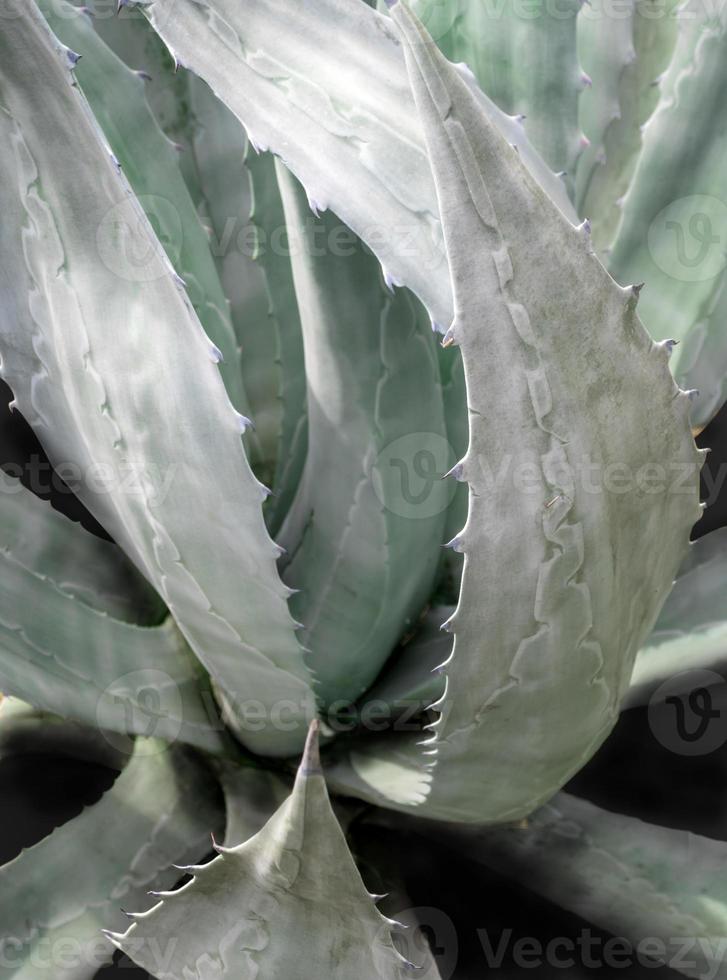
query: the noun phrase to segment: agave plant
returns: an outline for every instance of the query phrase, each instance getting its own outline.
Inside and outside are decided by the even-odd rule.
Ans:
[[[374,830],[415,832],[516,880],[691,976],[727,976],[726,845],[606,811],[561,790],[607,740],[623,707],[691,694],[690,671],[718,666],[727,640],[725,534],[716,531],[690,546],[704,453],[693,441],[727,398],[725,149],[727,138],[727,6],[627,0],[617,14],[577,2],[487,5],[479,0],[393,0],[378,10],[360,0],[153,0],[76,6],[64,0],[8,2],[0,15],[0,337],[3,379],[55,468],[112,540],[93,535],[7,476],[0,497],[3,584],[0,621],[0,755],[35,749],[101,760],[122,772],[103,798],[0,869],[0,978],[90,979],[118,947],[156,978],[452,977],[446,957],[406,944],[369,889],[383,888],[406,910],[404,856],[373,846]]]

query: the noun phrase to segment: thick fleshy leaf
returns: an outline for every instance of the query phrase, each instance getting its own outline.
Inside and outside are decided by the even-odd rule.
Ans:
[[[624,706],[629,707],[644,704],[652,698],[674,696],[692,690],[698,677],[704,683],[706,670],[723,677],[727,666],[727,529],[720,529],[698,540],[691,546],[689,556],[680,569],[676,582],[644,647],[638,654]]]
[[[179,153],[178,164],[193,200],[197,206],[202,196],[192,147],[196,123],[189,95],[189,75],[169,54],[161,41],[150,28],[140,9],[125,1],[110,3],[106,0],[73,0],[74,5],[87,9],[92,16],[94,28],[106,44],[129,68],[140,73],[144,80],[147,102],[158,124]]]
[[[209,242],[179,168],[179,153],[160,129],[146,101],[143,78],[124,64],[104,43],[84,8],[75,8],[65,0],[40,0],[39,6],[55,35],[81,58],[75,70],[75,76],[114,153],[178,275],[184,280],[189,298],[208,336],[220,351],[220,372],[233,405],[246,416],[251,413],[243,387],[239,352],[226,301],[209,246]],[[135,256],[126,252],[129,265],[138,262],[138,275],[143,276],[145,263],[154,257],[148,253]]]
[[[572,227],[523,168],[453,67],[444,58],[402,0],[391,11],[402,37],[434,174],[454,287],[456,318],[445,341],[460,344],[465,371],[470,419],[470,445],[454,474],[471,486],[468,523],[452,545],[466,554],[460,599],[447,627],[456,635],[446,691],[432,744],[437,762],[422,811],[432,816],[486,823],[517,819],[547,800],[593,754],[615,724],[637,651],[650,631],[687,547],[690,527],[699,516],[698,477],[702,460],[689,431],[689,398],[675,386],[668,369],[666,349],[653,345],[636,316],[637,291],[617,287],[593,254],[586,230]],[[640,484],[657,466],[662,478],[646,492]],[[673,487],[674,473],[684,479],[679,492]]]
[[[125,920],[120,907],[148,903],[147,889],[171,887],[181,874],[170,865],[200,858],[211,832],[219,832],[225,821],[213,778],[190,750],[170,749],[155,740],[139,739],[126,769],[99,802],[0,869],[0,896],[3,928],[0,943],[0,978],[7,980],[89,980],[110,960],[114,949],[101,934],[102,929],[118,929]],[[161,960],[170,951],[157,946]]]
[[[278,397],[280,386],[280,366],[277,362],[277,333],[263,267],[255,258],[259,251],[259,234],[251,219],[251,212],[257,200],[253,192],[252,175],[246,163],[251,152],[243,128],[234,116],[214,95],[202,80],[187,74],[188,97],[195,119],[191,146],[201,198],[198,204],[204,212],[209,226],[211,244],[225,291],[230,303],[231,318],[241,350],[241,368],[255,423],[259,452],[253,459],[261,479],[270,483],[274,477],[282,417],[282,405]],[[145,30],[150,32],[150,26],[144,21]],[[275,178],[269,161],[273,184]]]
[[[582,217],[590,219],[594,247],[598,254],[608,252],[621,217],[622,199],[628,189],[641,151],[643,139],[642,129],[658,103],[660,91],[660,77],[667,68],[676,42],[677,21],[673,13],[677,0],[670,0],[659,7],[657,17],[652,0],[630,0],[620,8],[619,16],[605,6],[583,4],[578,15],[578,53],[583,67],[593,82],[580,96],[579,119],[590,144],[579,159],[576,183],[576,204]]]
[[[238,846],[218,847],[219,856],[208,864],[192,869],[195,879],[178,891],[160,895],[161,902],[148,912],[137,915],[126,933],[111,936],[113,942],[136,962],[162,980],[186,980],[190,977],[214,975],[239,978],[294,977],[304,980],[335,976],[339,980],[406,977],[405,965],[392,942],[392,923],[379,913],[360,876],[330,804],[319,762],[315,724],[291,795],[258,834]],[[171,954],[161,969],[155,952],[168,946],[171,938],[177,939]]]
[[[453,642],[451,635],[441,630],[441,624],[452,615],[455,607],[435,607],[427,611],[410,636],[406,637],[392,655],[380,677],[367,693],[360,708],[364,713],[367,705],[371,706],[383,702],[392,718],[399,718],[405,714],[410,718],[422,713],[441,698],[445,689],[445,678],[441,668],[449,659]],[[365,713],[362,717],[365,725]]]
[[[102,569],[99,557],[107,550],[118,569],[124,566],[113,553],[116,547],[100,540],[89,547],[89,533],[22,489],[22,495],[0,495],[0,521],[16,515],[19,502],[30,519],[12,541],[5,538],[0,557],[3,587],[0,593],[0,689],[49,712],[118,733],[152,736],[172,741],[178,738],[210,751],[220,752],[226,744],[215,723],[214,703],[204,673],[171,618],[157,627],[144,627],[117,619],[102,607],[101,596],[92,594],[93,565],[84,565],[86,554]],[[50,533],[47,548],[37,549],[41,527]],[[85,601],[90,594],[96,600],[92,606]]]
[[[525,130],[534,147],[554,171],[564,174],[571,185],[583,144],[578,127],[578,95],[588,82],[578,66],[576,54],[576,16],[581,6],[579,0],[568,0],[556,7],[542,0],[524,6],[515,0],[497,4],[462,0],[414,0],[411,6],[447,58],[454,62],[465,62],[473,72],[484,92],[506,113],[522,116]],[[379,10],[386,9],[387,0],[379,0]]]
[[[533,815],[525,825],[481,830],[427,828],[434,836],[467,855],[468,859],[482,863],[598,926],[629,941],[641,955],[695,978],[722,978],[726,975],[727,937],[727,843],[651,824],[604,810],[567,794],[558,794],[552,802]]]
[[[287,180],[288,170],[269,153],[256,152],[249,143],[245,162],[251,179],[253,203],[250,219],[256,233],[255,263],[262,270],[268,302],[268,316],[265,325],[253,319],[242,338],[263,330],[272,331],[274,340],[277,387],[272,393],[281,410],[280,426],[276,436],[274,473],[272,479],[273,494],[266,503],[265,514],[270,533],[277,534],[290,508],[301,479],[308,449],[308,427],[306,393],[306,371],[302,330],[291,261],[291,249],[279,183],[281,174]],[[226,110],[237,127],[241,128],[237,119]]]
[[[11,554],[28,569],[46,577],[65,593],[81,601],[86,605],[117,620],[143,625],[157,624],[165,618],[166,612],[158,595],[138,572],[121,549],[112,543],[96,536],[66,517],[27,489],[17,480],[4,476],[0,504],[0,549]]]
[[[292,780],[284,773],[258,767],[251,764],[238,764],[222,760],[218,767],[218,774],[224,795],[226,812],[225,844],[230,847],[239,845],[257,834],[284,802],[291,792]]]
[[[690,0],[679,15],[679,35],[674,55],[662,83],[660,104],[646,126],[638,165],[623,205],[622,219],[610,254],[609,269],[618,281],[646,282],[640,313],[653,338],[679,340],[672,369],[681,385],[700,391],[691,414],[696,428],[706,425],[727,397],[727,345],[724,325],[727,314],[727,260],[723,243],[727,234],[725,158],[727,151],[727,100],[723,99],[727,80],[727,7],[720,5],[713,10],[699,0]]]
[[[317,219],[311,214],[305,193],[292,175],[279,174],[287,224],[293,247],[292,264],[304,338],[308,396],[309,448],[302,480],[278,539],[286,551],[283,580],[298,592],[289,603],[294,616],[304,625],[300,636],[308,651],[306,659],[316,679],[316,694],[327,707],[338,701],[355,701],[375,679],[402,634],[411,629],[431,592],[440,557],[445,513],[454,488],[441,478],[454,462],[447,442],[437,354],[428,318],[405,290],[394,293],[383,284],[377,259],[330,212]]]
[[[448,438],[456,459],[461,459],[467,451],[469,432],[469,422],[465,378],[460,351],[454,347],[444,348],[439,346],[440,373]],[[464,557],[451,549],[446,549],[443,556],[443,580],[441,585],[444,602],[456,603],[459,593]],[[443,544],[449,542],[465,524],[468,510],[468,493],[465,484],[458,484],[447,511]]]
[[[269,754],[288,754],[300,745],[315,703],[275,563],[278,549],[269,538],[260,511],[265,492],[251,472],[240,441],[242,422],[230,403],[219,374],[215,352],[111,153],[106,148],[69,68],[74,58],[54,39],[32,3],[6,22],[0,41],[4,74],[0,83],[0,158],[2,337],[2,374],[13,390],[17,406],[34,429],[53,463],[74,462],[82,474],[78,495],[158,589],[193,649],[224,691],[230,718],[250,747]],[[145,278],[130,275],[125,254],[149,254]],[[270,713],[281,700],[291,705],[293,724],[275,726]]]
[[[358,1],[324,0],[314,5],[286,0],[145,0],[140,5],[177,59],[203,78],[244,124],[253,143],[279,155],[304,186],[318,208],[330,207],[374,251],[392,278],[410,287],[423,301],[436,323],[448,324],[452,317],[451,291],[435,191],[425,153],[422,132],[413,106],[400,45],[387,18]],[[563,185],[531,146],[519,122],[500,111],[469,80],[484,110],[512,144],[517,144],[524,161],[566,213],[574,215]]]

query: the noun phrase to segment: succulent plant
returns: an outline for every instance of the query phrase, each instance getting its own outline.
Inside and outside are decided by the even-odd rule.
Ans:
[[[704,454],[693,441],[726,400],[724,137],[727,130],[727,6],[626,0],[619,15],[589,6],[467,0],[274,0],[140,0],[120,3],[23,0],[0,11],[0,373],[51,462],[111,540],[92,534],[6,475],[0,495],[3,588],[0,594],[0,758],[34,749],[98,760],[122,772],[104,797],[0,869],[0,978],[85,980],[120,950],[161,980],[457,977],[436,947],[407,944],[389,910],[407,910],[405,857],[373,845],[377,834],[411,833],[509,877],[692,977],[727,976],[727,846],[605,810],[562,790],[601,748],[625,707],[692,697],[691,672],[719,668],[727,643],[725,531],[691,542]],[[393,895],[382,914],[372,877]]]

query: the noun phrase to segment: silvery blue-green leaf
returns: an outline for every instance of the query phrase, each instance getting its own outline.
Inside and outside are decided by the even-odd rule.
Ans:
[[[320,700],[326,705],[357,700],[377,676],[403,632],[412,627],[430,595],[439,562],[444,522],[453,487],[441,478],[454,462],[446,437],[438,360],[430,323],[406,292],[385,286],[377,259],[330,212],[317,218],[312,214],[305,193],[294,178],[281,172],[279,177],[292,249],[292,264],[305,348],[309,420],[308,453],[300,486],[278,537],[286,552],[283,579],[296,593],[290,603],[294,617],[303,624],[301,634]]]
[[[724,244],[727,233],[727,181],[723,164],[727,148],[727,103],[723,96],[727,79],[727,7],[718,4],[713,10],[696,0],[687,4],[679,17],[679,34],[674,55],[662,83],[660,103],[645,128],[641,156],[623,205],[622,219],[612,247],[608,268],[617,280],[646,282],[640,314],[654,339],[673,339],[680,342],[674,353],[673,370],[680,385],[700,391],[692,411],[693,426],[702,428],[720,408],[727,394],[727,348],[724,325],[727,309],[727,255]]]
[[[246,161],[249,151],[245,134],[239,122],[201,80],[186,73],[188,98],[195,118],[191,151],[193,155],[201,198],[200,203],[210,227],[210,241],[230,307],[231,316],[241,353],[241,369],[253,412],[260,451],[256,463],[262,479],[270,483],[274,474],[281,421],[281,404],[276,396],[280,386],[280,368],[276,360],[276,330],[270,311],[270,302],[263,270],[255,259],[258,249],[256,228],[250,220],[253,203],[252,179]]]
[[[720,529],[700,538],[691,546],[689,555],[681,567],[675,584],[645,645],[637,656],[625,707],[643,704],[655,697],[663,699],[692,689],[698,678],[704,681],[706,671],[723,676],[727,661],[727,529]]]
[[[75,76],[114,153],[178,275],[184,280],[189,297],[206,333],[219,350],[220,372],[233,405],[244,414],[251,414],[243,387],[239,353],[225,298],[206,236],[178,166],[179,154],[160,129],[147,104],[142,76],[127,67],[104,43],[87,14],[64,0],[41,0],[39,5],[56,37],[82,58],[75,70]],[[139,256],[126,252],[130,265],[138,258],[140,276],[149,257],[147,252]]]
[[[308,428],[306,390],[306,370],[301,319],[296,295],[291,258],[291,249],[279,183],[279,179],[287,180],[288,170],[269,153],[256,152],[248,143],[246,165],[250,176],[253,200],[251,222],[256,231],[257,246],[255,258],[263,273],[268,304],[267,330],[272,330],[275,343],[275,358],[277,386],[273,395],[282,410],[275,448],[275,469],[272,479],[273,494],[266,504],[265,517],[272,534],[277,534],[291,505],[301,479],[308,449]],[[262,323],[254,321],[248,325],[247,333],[262,332]],[[225,110],[239,129],[241,125],[229,111]]]
[[[573,228],[532,179],[453,67],[444,59],[403,0],[391,10],[402,39],[437,189],[454,289],[456,317],[445,341],[460,345],[466,378],[470,423],[470,447],[453,474],[470,485],[468,523],[451,545],[466,554],[459,603],[447,626],[456,637],[431,747],[436,763],[422,812],[432,816],[483,823],[518,819],[548,799],[590,758],[615,724],[636,654],[651,629],[688,545],[690,527],[699,518],[698,479],[702,459],[689,432],[689,398],[669,376],[667,351],[651,342],[636,314],[637,290],[617,287],[594,256],[586,229]],[[656,465],[662,478],[645,492],[641,484]]]
[[[364,885],[330,804],[319,762],[315,728],[300,767],[293,792],[257,835],[237,846],[218,847],[219,855],[210,863],[192,869],[195,878],[177,892],[162,893],[159,903],[148,912],[135,915],[127,932],[109,937],[136,962],[162,980],[186,980],[191,977],[270,978],[294,977],[304,980],[335,977],[339,980],[387,980],[406,976],[405,963],[392,942],[392,928],[396,925],[380,914]],[[156,954],[157,946],[168,947],[170,938],[176,938],[172,954],[161,969]]]
[[[88,532],[27,489],[16,479],[4,475],[0,498],[0,551],[8,551],[27,568],[47,578],[66,594],[80,600],[86,605],[117,620],[142,625],[156,625],[164,619],[166,614],[160,598],[117,546]]]
[[[218,775],[225,799],[226,819],[225,844],[230,847],[239,845],[257,834],[289,796],[293,782],[286,774],[244,763],[240,764],[221,759],[218,766]]]
[[[27,554],[8,545],[0,552],[3,588],[0,592],[0,689],[48,712],[125,735],[136,734],[189,742],[209,751],[220,752],[225,744],[206,677],[171,618],[159,626],[145,627],[119,620],[68,592],[54,580],[48,566],[42,572],[27,564]],[[68,522],[74,537],[88,534],[81,527]]]
[[[178,164],[195,204],[199,206],[201,194],[192,145],[196,123],[189,96],[189,76],[182,65],[174,61],[159,38],[149,28],[148,23],[139,9],[123,0],[121,4],[102,0],[72,0],[77,5],[88,10],[92,16],[94,28],[106,44],[129,68],[141,74],[146,84],[145,91],[148,104],[159,125],[178,152]]]
[[[590,143],[579,159],[576,180],[576,204],[580,214],[591,221],[594,246],[599,254],[609,251],[621,216],[622,199],[628,190],[642,147],[642,128],[655,109],[660,96],[660,78],[667,68],[676,42],[677,20],[673,13],[675,0],[655,7],[653,0],[629,0],[619,7],[583,4],[578,15],[578,51],[581,63],[593,83],[580,95],[579,120]]]
[[[410,719],[426,710],[444,695],[445,680],[442,667],[449,659],[452,647],[452,636],[441,630],[441,623],[447,620],[454,611],[454,607],[433,607],[427,611],[410,635],[403,639],[398,649],[393,652],[382,674],[366,694],[362,702],[362,719],[365,726],[367,705],[373,718],[375,714],[373,706],[383,703],[392,718],[401,717],[405,714]]]
[[[481,829],[427,827],[437,839],[523,885],[602,929],[630,942],[642,963],[644,957],[701,980],[727,977],[727,843],[653,824],[602,809],[562,792],[521,826]]]
[[[353,797],[378,806],[406,812],[423,813],[431,788],[434,754],[430,747],[423,746],[424,735],[421,718],[405,715],[397,723],[398,730],[369,733],[352,740],[340,739],[332,745],[325,758],[326,778],[331,789],[338,794]]]
[[[289,754],[304,740],[306,720],[314,713],[314,699],[275,562],[279,550],[265,530],[261,508],[266,492],[251,473],[240,439],[247,422],[236,413],[224,390],[214,349],[97,126],[69,68],[74,59],[52,35],[33,4],[6,21],[0,38],[3,72],[0,88],[0,206],[4,217],[0,234],[0,270],[2,375],[14,392],[15,402],[55,464],[73,462],[80,470],[78,496],[159,591],[187,640],[226,696],[227,716],[251,747],[268,754]],[[143,278],[124,260],[129,251],[150,256]],[[277,726],[271,712],[283,700],[290,706],[292,724]]]
[[[200,212],[209,226],[210,244],[229,303],[232,322],[241,351],[242,378],[255,424],[254,436],[248,436],[252,463],[263,480],[271,483],[275,492],[265,507],[268,524],[274,534],[287,510],[305,458],[305,390],[300,329],[282,223],[282,211],[272,157],[252,151],[240,123],[202,80],[176,67],[138,8],[124,7],[114,21],[97,16],[95,21],[103,35],[132,67],[143,67],[153,75],[147,83],[150,104],[168,134],[182,149],[183,173]]]
[[[393,280],[406,284],[419,296],[437,323],[447,325],[452,317],[451,290],[434,187],[424,148],[421,127],[414,109],[400,47],[388,19],[360,2],[325,0],[312,5],[290,0],[144,0],[140,5],[175,57],[203,78],[243,123],[256,146],[276,152],[300,180],[317,209],[330,208],[374,251]],[[484,110],[510,142],[516,143],[525,162],[566,214],[574,215],[564,187],[530,145],[520,123],[504,114],[468,79]]]
[[[115,745],[115,737],[108,738],[106,733],[96,727],[91,727],[38,710],[26,703],[10,696],[0,696],[0,760],[16,756],[39,755],[70,758],[100,764],[112,769],[120,770],[128,761],[128,744],[122,747]]]
[[[525,5],[515,0],[495,4],[482,0],[414,0],[412,8],[446,57],[453,62],[464,62],[473,72],[483,91],[507,114],[522,117],[525,130],[533,146],[555,172],[565,172],[571,185],[583,144],[578,126],[578,96],[588,82],[579,67],[576,54],[576,16],[581,6],[579,0],[567,0],[557,6],[540,0]],[[386,0],[380,0],[379,9],[386,9]]]
[[[119,929],[125,922],[121,907],[148,904],[147,889],[171,887],[181,874],[170,866],[197,858],[204,853],[211,832],[219,833],[225,822],[214,781],[204,766],[189,750],[168,747],[152,739],[139,739],[127,767],[100,801],[7,864],[0,868],[0,895],[3,911],[3,926],[0,941],[0,977],[4,980],[91,980],[111,958],[114,949],[101,933],[103,929]],[[161,962],[171,950],[157,946]]]
[[[440,373],[448,439],[456,459],[461,459],[466,453],[469,435],[469,424],[465,378],[460,352],[456,347],[443,348],[440,344],[439,351]],[[465,524],[468,510],[468,497],[467,486],[459,483],[448,508],[444,531],[444,544],[450,541]],[[444,577],[443,588],[448,601],[455,602],[458,597],[464,557],[451,549],[446,549],[443,558]]]

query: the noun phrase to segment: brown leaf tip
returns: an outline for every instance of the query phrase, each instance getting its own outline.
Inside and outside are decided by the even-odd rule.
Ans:
[[[300,769],[302,775],[306,776],[322,774],[319,745],[319,734],[320,724],[318,719],[314,719],[310,724]]]

